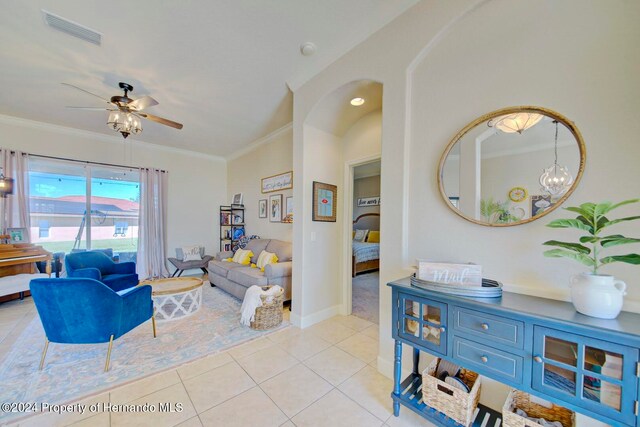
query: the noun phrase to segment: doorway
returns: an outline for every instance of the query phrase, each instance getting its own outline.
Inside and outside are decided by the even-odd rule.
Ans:
[[[350,233],[352,238],[350,270],[351,276],[351,315],[379,324],[379,297],[380,231],[380,190],[381,162],[379,158],[376,160],[352,166],[352,200],[351,204],[352,210],[351,218],[352,229]]]

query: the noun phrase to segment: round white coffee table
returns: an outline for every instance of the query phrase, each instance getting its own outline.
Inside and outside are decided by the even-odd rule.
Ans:
[[[152,288],[152,298],[154,305],[155,317],[158,322],[177,320],[187,317],[199,310],[202,302],[202,287],[203,283],[202,279],[191,277],[178,277],[144,281],[138,285],[150,285]]]

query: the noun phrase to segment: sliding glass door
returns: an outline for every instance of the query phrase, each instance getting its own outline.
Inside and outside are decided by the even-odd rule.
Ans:
[[[115,167],[88,165],[82,163],[39,158],[33,155],[29,162],[31,229],[32,241],[50,251],[68,253],[75,250],[100,249],[111,250],[116,259],[135,261],[137,249],[139,206],[140,193],[138,171]]]
[[[90,231],[90,249],[112,249],[114,253],[118,255],[121,261],[135,261],[135,255],[137,250],[140,191],[139,186],[139,174],[137,170],[128,170],[94,166],[91,166],[91,195],[90,199],[92,224]]]

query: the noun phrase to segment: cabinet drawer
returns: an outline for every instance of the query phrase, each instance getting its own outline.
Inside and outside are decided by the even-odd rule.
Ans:
[[[500,378],[512,384],[517,384],[522,383],[523,358],[520,356],[501,351],[460,337],[453,337],[453,357],[459,361],[462,365],[494,378]]]
[[[454,310],[454,329],[479,337],[487,339],[486,343],[497,342],[517,348],[522,349],[524,340],[524,326],[523,322],[507,318],[491,315],[476,311],[456,307]]]

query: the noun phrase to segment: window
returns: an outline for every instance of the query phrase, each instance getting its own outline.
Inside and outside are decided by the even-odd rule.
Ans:
[[[33,227],[32,234],[34,242],[53,252],[63,252],[68,253],[74,250],[103,249],[112,249],[114,254],[122,260],[135,260],[137,250],[139,205],[140,196],[138,171],[123,168],[92,165],[77,162],[42,159],[34,156],[30,160],[29,167],[31,223]]]
[[[38,234],[39,238],[48,238],[49,236],[49,222],[46,220],[40,220],[39,223],[39,232]]]

